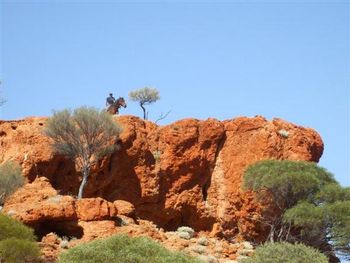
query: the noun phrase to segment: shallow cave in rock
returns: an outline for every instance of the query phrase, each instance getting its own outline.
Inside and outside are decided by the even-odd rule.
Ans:
[[[65,236],[70,238],[74,238],[73,237],[78,239],[82,238],[83,234],[84,234],[83,229],[81,226],[79,226],[77,221],[60,221],[46,220],[31,226],[34,228],[35,234],[38,238],[38,240],[40,240],[46,235],[52,232],[56,233],[57,235],[61,237]]]

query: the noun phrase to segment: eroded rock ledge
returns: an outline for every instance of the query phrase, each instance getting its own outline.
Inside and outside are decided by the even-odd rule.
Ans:
[[[54,196],[49,196],[41,204],[44,218],[49,215],[59,222],[63,216],[73,221],[90,222],[90,216],[96,221],[103,221],[107,218],[113,218],[118,212],[113,207],[114,200],[125,200],[134,205],[136,217],[148,220],[167,230],[173,230],[182,225],[190,226],[197,231],[207,231],[213,235],[230,237],[239,235],[248,238],[257,238],[260,233],[259,226],[260,206],[254,200],[252,193],[242,191],[241,186],[243,172],[248,165],[263,159],[283,159],[312,161],[317,162],[323,153],[323,143],[318,133],[311,129],[302,127],[277,119],[269,121],[260,116],[252,118],[242,117],[231,120],[221,121],[210,119],[202,121],[194,119],[181,120],[166,126],[159,126],[132,116],[122,116],[114,118],[124,128],[120,138],[120,150],[100,161],[94,168],[87,184],[84,197],[89,198],[104,198],[79,202],[68,196],[76,194],[80,183],[80,173],[76,168],[73,161],[52,152],[49,139],[42,135],[42,130],[45,126],[46,118],[30,118],[18,121],[0,121],[0,162],[15,160],[22,165],[24,175],[31,183],[37,178],[46,177],[48,181],[42,179],[41,183],[50,183],[55,188],[49,191],[58,191]],[[29,211],[22,215],[21,220],[32,225],[38,224],[34,215]],[[86,215],[89,220],[83,220],[85,211],[89,210],[91,204],[92,210],[105,211],[94,218],[93,213]],[[12,205],[23,203],[23,199],[12,199],[4,206],[10,211]],[[55,208],[56,204],[66,204],[65,208]],[[45,209],[45,202],[51,204],[50,209]],[[57,198],[58,193],[63,196]]]

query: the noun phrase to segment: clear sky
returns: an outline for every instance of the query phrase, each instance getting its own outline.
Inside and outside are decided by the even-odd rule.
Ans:
[[[49,116],[53,109],[73,108],[86,105],[102,108],[109,92],[127,98],[129,91],[146,86],[156,87],[160,92],[161,100],[149,107],[150,119],[156,119],[161,113],[172,112],[160,124],[166,124],[176,120],[188,117],[203,119],[214,117],[221,120],[242,116],[262,115],[269,119],[279,117],[296,124],[316,129],[321,135],[325,144],[325,152],[319,164],[331,171],[342,185],[350,186],[349,148],[349,2],[337,0],[253,1],[126,1],[31,1],[1,0],[1,66],[2,94],[8,101],[0,110],[0,119],[16,119],[28,116]],[[141,116],[141,110],[136,103],[128,101],[128,107],[120,113]]]

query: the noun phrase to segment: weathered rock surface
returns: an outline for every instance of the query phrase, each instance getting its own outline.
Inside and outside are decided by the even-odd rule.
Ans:
[[[26,184],[23,188],[19,189],[12,197],[7,200],[2,212],[11,216],[34,228],[37,234],[40,238],[51,232],[55,232],[63,236],[72,236],[89,240],[93,239],[91,236],[95,237],[102,236],[104,232],[110,233],[114,233],[117,219],[118,211],[114,204],[99,197],[95,198],[87,198],[78,200],[70,196],[65,196],[59,195],[57,191],[52,187],[47,178],[41,177],[36,179],[33,183]]]
[[[5,204],[5,211],[11,212],[21,220],[29,224],[35,224],[50,219],[58,222],[68,218],[83,222],[96,222],[116,215],[118,205],[113,205],[114,200],[124,200],[133,203],[135,216],[152,221],[167,230],[173,230],[182,225],[192,226],[196,231],[211,231],[211,236],[236,236],[251,237],[259,235],[259,227],[260,205],[255,202],[252,194],[241,189],[242,176],[247,166],[257,161],[265,159],[283,159],[313,161],[317,162],[323,151],[323,143],[320,137],[314,130],[297,126],[279,119],[269,121],[259,116],[252,118],[242,117],[221,122],[214,119],[205,120],[185,119],[166,126],[159,126],[132,116],[120,116],[115,119],[124,128],[120,138],[120,150],[100,161],[93,169],[85,190],[84,197],[105,199],[77,202],[70,196],[57,197],[58,192],[62,195],[77,193],[81,177],[73,161],[53,152],[49,146],[51,141],[41,134],[45,124],[46,118],[30,118],[18,121],[0,121],[0,162],[15,160],[22,164],[24,176],[31,182],[38,176],[43,184],[49,183],[40,177],[46,177],[55,188],[40,192],[40,201],[31,195],[23,196],[17,193]],[[31,206],[21,207],[21,203],[33,202]],[[75,223],[71,228],[85,227]],[[35,191],[27,184],[28,192]]]
[[[137,225],[132,224],[118,228],[118,233],[127,234],[134,237],[143,236],[151,237],[153,239],[159,242],[167,248],[174,251],[180,251],[201,259],[205,262],[209,262],[226,263],[238,258],[249,242],[241,242],[237,241],[231,242],[227,240],[207,237],[205,233],[198,233],[187,227],[190,231],[195,233],[188,238],[183,234],[183,231],[164,231],[164,229],[159,228],[151,222],[146,220],[140,220]],[[248,253],[252,253],[252,248]]]
[[[50,232],[42,238],[40,243],[39,243],[43,257],[43,261],[46,263],[50,262],[55,262],[58,257],[58,256],[61,251],[61,245],[62,239],[59,237],[54,233]]]
[[[113,202],[114,205],[118,211],[118,215],[120,216],[121,215],[133,218],[135,217],[135,207],[130,203],[126,201],[122,200],[117,200]]]
[[[193,256],[201,258],[205,262],[213,262],[222,263],[235,262],[232,260],[239,258],[242,254],[246,255],[253,252],[253,249],[247,250],[246,245],[247,242],[231,242],[224,239],[210,238],[207,237],[201,233],[195,233],[195,236],[185,240],[178,232],[167,232],[157,226],[151,222],[146,220],[140,220],[135,224],[130,224],[122,226],[117,226],[113,227],[114,231],[110,233],[104,232],[99,233],[94,230],[98,237],[92,235],[88,235],[88,238],[78,239],[70,239],[67,237],[63,237],[58,236],[54,233],[50,233],[43,237],[40,243],[43,255],[42,257],[44,262],[55,262],[59,254],[64,250],[97,238],[102,238],[107,237],[115,233],[128,235],[132,237],[137,237],[144,236],[152,239],[160,243],[167,248],[173,251],[179,251],[184,252]],[[97,222],[100,224],[98,228],[100,232],[104,229],[100,226],[107,226],[107,230],[110,221],[90,221],[83,224],[92,224],[90,229],[92,230]]]
[[[70,196],[58,195],[57,191],[51,186],[47,178],[41,177],[21,188],[7,202],[2,212],[12,216],[35,228],[40,241],[43,262],[55,262],[60,253],[64,250],[95,239],[106,238],[114,234],[126,234],[133,237],[147,236],[161,243],[170,250],[181,251],[201,258],[206,262],[225,262],[239,257],[241,253],[246,253],[246,242],[231,242],[227,240],[207,237],[205,232],[197,233],[189,227],[181,227],[172,232],[167,232],[148,220],[134,220],[126,215],[133,215],[135,211],[131,203],[123,200],[116,200],[113,204],[101,198],[89,198],[78,200]],[[123,215],[116,215],[120,208]]]

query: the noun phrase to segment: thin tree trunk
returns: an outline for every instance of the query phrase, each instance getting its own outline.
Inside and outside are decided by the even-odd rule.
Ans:
[[[158,121],[162,120],[168,116],[170,114],[171,110],[169,110],[166,114],[162,114],[157,118],[159,119],[155,120],[156,125]]]
[[[289,222],[289,224],[286,236],[285,241],[288,241],[289,239],[290,232],[291,228],[291,222]]]
[[[143,112],[143,116],[144,120],[147,120],[146,110],[142,103],[140,103],[140,107],[142,108]]]
[[[278,241],[281,241],[282,240],[282,236],[284,232],[284,225],[282,225],[281,224],[280,229],[278,236]]]
[[[272,225],[270,231],[269,238],[271,243],[274,243],[274,234],[275,230],[274,225]]]
[[[6,198],[4,198],[6,194],[6,192],[5,192],[1,194],[0,195],[0,207],[1,207],[5,200],[4,199]],[[0,262],[1,263],[1,260]]]
[[[83,178],[79,188],[78,197],[78,199],[82,199],[83,195],[83,191],[88,179],[90,168],[91,167],[88,164],[84,165],[84,166],[82,170],[83,174]]]

